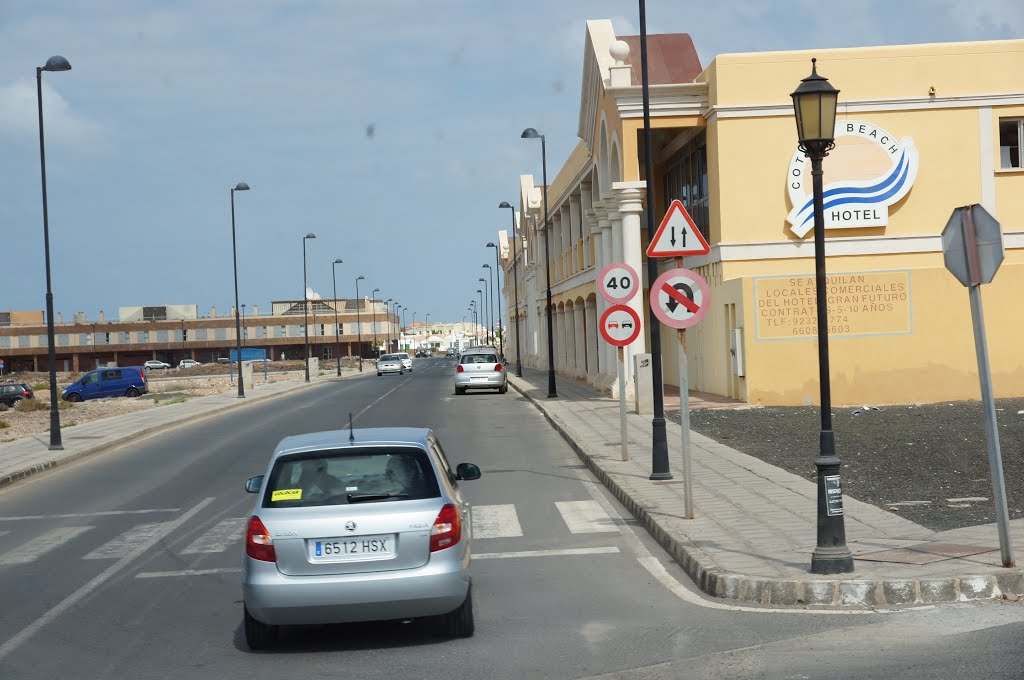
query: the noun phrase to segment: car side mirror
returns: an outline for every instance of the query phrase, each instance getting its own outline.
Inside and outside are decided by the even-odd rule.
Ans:
[[[248,479],[245,484],[245,490],[249,493],[258,493],[262,485],[264,479],[264,475],[256,475]]]
[[[457,466],[456,471],[457,479],[461,480],[470,481],[478,479],[481,477],[481,471],[477,465],[469,463],[462,463]]]

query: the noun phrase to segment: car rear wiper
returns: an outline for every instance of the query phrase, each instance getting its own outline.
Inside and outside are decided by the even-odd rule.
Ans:
[[[372,494],[374,493],[356,494],[351,493],[347,494],[348,503],[354,503],[393,499],[409,498],[409,494],[388,494],[382,493]]]

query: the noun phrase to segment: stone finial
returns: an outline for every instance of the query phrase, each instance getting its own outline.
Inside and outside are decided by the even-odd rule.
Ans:
[[[615,66],[620,66],[625,65],[626,60],[629,56],[630,50],[629,44],[622,40],[617,40],[612,42],[609,48],[609,54],[615,61]]]

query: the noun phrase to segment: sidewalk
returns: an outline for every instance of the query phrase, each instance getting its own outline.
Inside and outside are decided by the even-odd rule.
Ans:
[[[184,402],[92,421],[61,430],[63,451],[48,451],[49,433],[43,433],[0,445],[0,488],[32,475],[123,444],[145,435],[170,428],[186,421],[190,422],[332,380],[342,380],[360,375],[357,370],[343,370],[341,379],[332,374],[323,376],[308,383],[300,379],[261,384],[246,388],[246,398],[240,400],[234,391],[192,398]],[[364,370],[363,375],[372,375]]]
[[[509,372],[510,385],[532,401],[601,481],[685,570],[705,594],[757,604],[866,608],[1015,597],[1024,592],[1024,571],[1001,568],[997,529],[994,524],[936,532],[867,503],[844,496],[845,527],[848,545],[855,558],[855,572],[836,577],[810,574],[811,555],[816,545],[816,481],[792,474],[691,431],[694,519],[686,520],[681,473],[681,426],[666,422],[672,480],[651,482],[651,416],[628,415],[629,461],[621,461],[618,403],[581,383],[559,377],[557,399],[547,399],[546,372],[524,369],[523,379]],[[1010,522],[1015,547],[1024,545],[1024,519]]]

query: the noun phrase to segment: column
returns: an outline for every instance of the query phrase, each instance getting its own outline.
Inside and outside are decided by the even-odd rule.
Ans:
[[[592,204],[592,198],[591,185],[588,181],[580,184],[581,195],[580,202],[581,203],[583,242],[583,256],[584,268],[588,268],[593,264],[590,251],[592,218],[591,217],[592,210],[590,207]]]
[[[565,338],[566,374],[576,377],[576,362],[577,358],[576,349],[576,331],[574,317],[575,304],[573,303],[571,308],[567,303],[563,313],[563,318],[565,325]]]
[[[581,271],[581,266],[580,260],[582,245],[581,241],[582,227],[582,215],[579,194],[573,194],[570,199],[569,209],[570,223],[570,228],[572,243],[572,268],[574,272]]]
[[[584,312],[584,305],[578,302],[574,305],[573,312],[573,326],[575,369],[575,373],[576,377],[584,377],[588,374],[586,365],[587,361]]]
[[[596,333],[597,323],[596,304],[594,299],[588,299],[585,303],[585,335],[587,364],[586,369],[588,382],[593,385],[599,370],[598,361],[598,341]]]
[[[618,199],[618,210],[621,217],[621,235],[622,261],[634,268],[642,280],[644,272],[641,245],[641,217],[645,192],[643,182],[617,182],[612,185]],[[626,348],[627,364],[627,379],[632,380],[633,355],[646,352],[647,323],[644,314],[644,303],[642,293],[633,298],[628,305],[636,311],[643,321],[640,335],[635,342]]]
[[[602,237],[599,226],[598,209],[590,208],[586,212],[590,240],[594,243],[594,257],[591,263],[594,267],[595,277],[604,266],[603,260]],[[598,350],[599,340],[594,352],[590,354],[589,369],[594,376],[591,380],[591,384],[597,386],[598,376],[604,368],[604,359]],[[590,328],[590,335],[596,330],[596,321],[603,312],[603,298],[597,295],[596,300],[589,303],[594,308],[595,322]],[[595,282],[595,293],[597,284]]]
[[[574,243],[572,225],[570,205],[572,201],[571,196],[569,201],[563,204],[560,210],[560,228],[562,235],[563,250],[560,256],[564,264],[564,273],[563,278],[567,278],[575,273],[576,268],[573,262]]]

